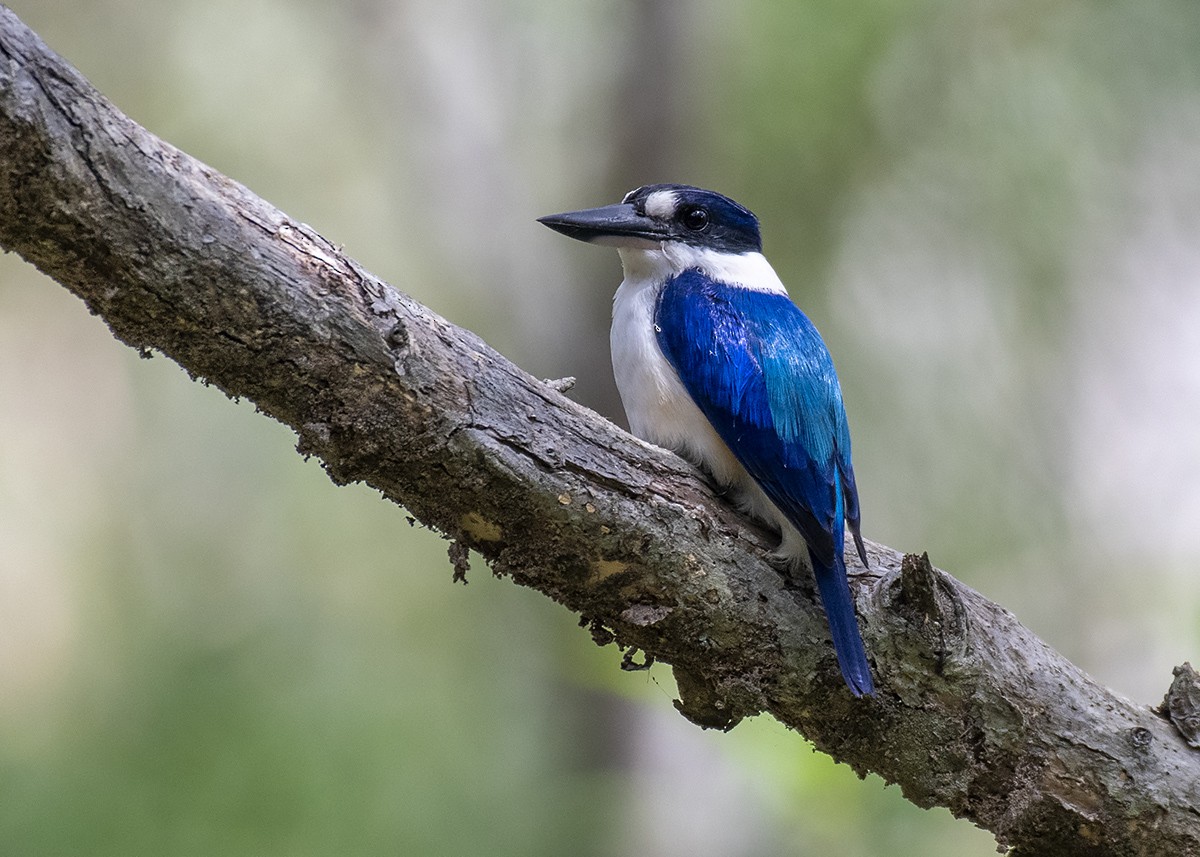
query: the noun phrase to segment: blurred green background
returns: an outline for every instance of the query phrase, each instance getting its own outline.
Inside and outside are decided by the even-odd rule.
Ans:
[[[572,2],[544,0],[159,0],[17,0],[12,8],[135,120],[312,225],[379,274],[542,376],[579,375],[575,398],[622,422],[607,364],[607,309],[620,274],[616,255],[566,241],[533,222],[539,214],[610,202],[641,182],[682,180],[727,192],[761,215],[768,257],[824,333],[837,359],[853,428],[866,535],[902,550],[917,550],[1005,606],[1100,681],[1146,705],[1159,701],[1175,664],[1200,655],[1200,112],[1200,15],[1193,2],[979,2],[959,0]],[[995,853],[991,837],[941,811],[921,812],[873,777],[864,782],[762,717],[724,736],[700,732],[672,711],[670,673],[624,674],[565,611],[476,567],[468,587],[452,586],[443,543],[365,487],[337,488],[294,452],[291,432],[189,380],[167,359],[138,360],[70,295],[11,255],[0,258],[0,855],[779,855],[956,857]]]

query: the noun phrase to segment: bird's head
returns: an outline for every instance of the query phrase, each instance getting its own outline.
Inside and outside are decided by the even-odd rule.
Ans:
[[[538,221],[565,235],[582,241],[616,247],[620,251],[627,268],[635,258],[650,255],[685,259],[702,255],[720,254],[739,255],[761,253],[761,242],[758,221],[753,213],[731,199],[713,191],[680,184],[653,184],[629,192],[619,204],[540,217]]]

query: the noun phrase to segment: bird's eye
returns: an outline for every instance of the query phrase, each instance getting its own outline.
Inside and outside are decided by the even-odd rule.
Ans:
[[[685,228],[694,231],[701,231],[709,224],[709,215],[706,209],[696,206],[689,208],[682,212],[681,221]]]

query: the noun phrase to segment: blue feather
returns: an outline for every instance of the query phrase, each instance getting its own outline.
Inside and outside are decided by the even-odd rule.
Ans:
[[[667,280],[659,296],[655,314],[657,342],[695,403],[746,470],[805,539],[843,677],[855,695],[872,694],[874,689],[849,590],[843,556],[844,526],[848,523],[865,566],[866,556],[859,532],[859,506],[851,460],[849,435],[840,388],[831,356],[814,325],[785,294],[752,290],[715,281],[694,268]]]

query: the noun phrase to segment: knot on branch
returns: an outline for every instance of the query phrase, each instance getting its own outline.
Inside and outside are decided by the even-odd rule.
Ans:
[[[741,721],[743,715],[735,710],[715,683],[704,677],[675,666],[673,672],[680,698],[674,701],[674,707],[686,718],[702,728],[729,731]]]
[[[1168,718],[1190,747],[1200,749],[1200,676],[1188,661],[1173,669],[1174,679],[1162,703],[1158,709],[1159,713]]]
[[[412,356],[413,347],[412,338],[407,325],[404,321],[396,320],[388,330],[384,337],[385,342],[391,354],[393,368],[397,375],[403,377],[408,374],[408,363]],[[373,305],[373,309],[379,309]]]
[[[902,624],[890,623],[884,644],[894,649],[900,664],[916,671],[914,678],[922,671],[938,675],[944,675],[954,662],[965,654],[968,628],[967,610],[953,580],[932,565],[926,553],[904,555],[899,571],[885,577],[879,590],[882,608],[903,620]]]
[[[573,389],[577,382],[577,378],[573,376],[566,376],[566,377],[555,379],[543,379],[543,383],[560,394],[564,394]]]
[[[931,564],[927,552],[920,554],[906,554],[902,560],[899,578],[899,587],[893,603],[910,617],[923,625],[940,619],[943,611],[937,597],[938,587],[938,572]]]

